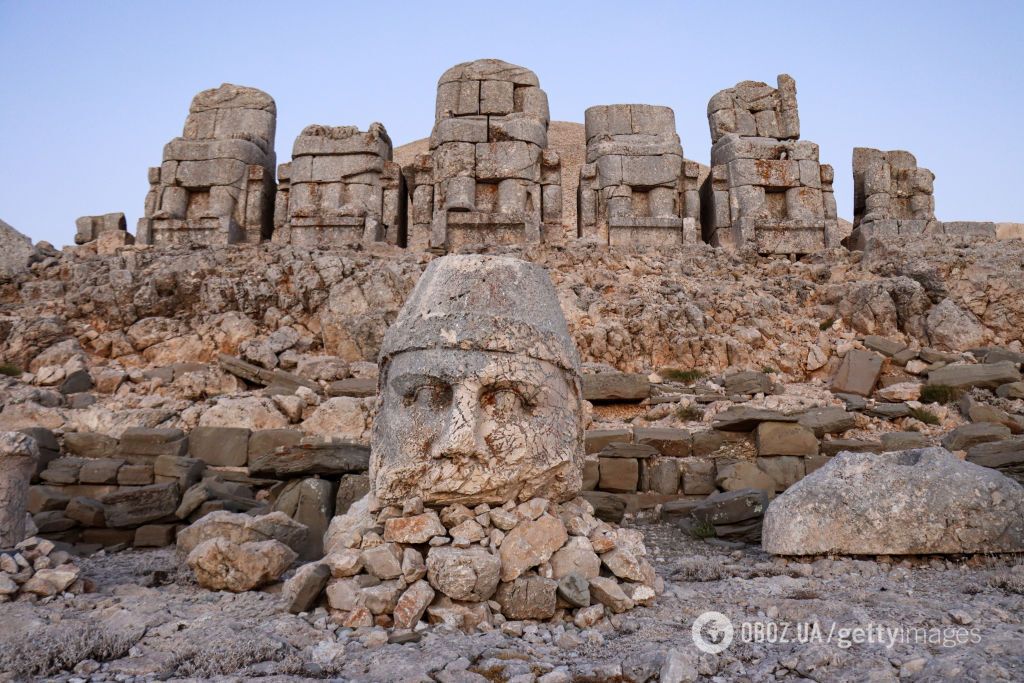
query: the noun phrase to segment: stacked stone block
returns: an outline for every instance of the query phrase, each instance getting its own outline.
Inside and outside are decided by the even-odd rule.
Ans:
[[[736,248],[752,243],[761,254],[805,254],[837,245],[838,220],[832,185],[834,174],[831,166],[820,164],[818,144],[800,140],[795,81],[783,73],[778,78],[778,89],[761,82],[745,81],[718,93],[708,103],[708,117],[712,139],[711,174],[704,187],[704,214],[702,222],[705,240],[714,245]]]
[[[187,434],[179,429],[129,428],[118,438],[91,432],[64,433],[62,451],[44,459],[47,463],[27,490],[27,506],[40,535],[53,540],[108,546],[161,546],[173,543],[178,530],[212,512],[283,512],[313,531],[295,549],[304,558],[322,557],[322,537],[335,511],[344,512],[352,501],[368,492],[369,448],[358,444],[326,441],[289,429],[257,430],[227,427],[198,427]],[[49,430],[31,429],[34,440],[61,448]]]
[[[700,200],[698,190],[698,164],[684,160],[672,108],[639,104],[590,106],[585,113],[585,132],[587,144],[586,164],[581,167],[578,200],[578,237],[594,239],[611,246],[649,245],[656,246],[673,246],[697,242],[699,238]]]
[[[104,247],[117,246],[124,246],[134,244],[134,237],[127,231],[125,215],[120,212],[94,216],[82,216],[75,220],[76,228],[75,243],[81,245],[99,240]]]
[[[920,234],[924,232],[935,232],[939,227],[935,219],[933,188],[934,175],[930,170],[918,167],[916,158],[910,152],[899,150],[886,151],[858,147],[853,150],[854,205],[854,232],[850,240],[851,244],[863,245],[872,235]]]
[[[968,239],[979,237],[999,238],[999,225],[990,222],[954,221],[938,221],[935,216],[934,175],[929,169],[918,167],[914,154],[901,150],[884,151],[868,148],[853,148],[854,203],[854,230],[845,243],[851,249],[864,249],[869,239],[878,238],[923,235],[944,235]]]
[[[224,83],[220,87],[201,92],[193,99],[183,133],[165,146],[162,165],[149,170],[150,190],[145,201],[145,216],[138,221],[137,240],[143,244],[166,245],[188,244],[215,245],[258,242],[269,237],[272,229],[274,193],[276,106],[271,96],[257,89]]]
[[[421,156],[403,170],[410,193],[409,247],[418,248],[453,249],[468,243],[511,244],[535,243],[561,232],[561,191],[560,160],[554,150],[546,149],[549,118],[547,97],[533,71],[498,60],[486,59],[456,65],[443,74],[438,84],[434,127],[430,139],[430,153]]]
[[[305,247],[384,241],[401,246],[405,246],[405,189],[399,165],[392,161],[392,143],[383,125],[375,122],[364,132],[353,126],[332,127],[319,125],[307,126],[295,140],[291,162],[280,165],[278,171],[279,184],[275,202],[273,240]]]

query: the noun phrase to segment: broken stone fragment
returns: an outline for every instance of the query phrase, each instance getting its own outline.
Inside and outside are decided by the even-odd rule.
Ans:
[[[501,560],[501,580],[505,582],[514,580],[527,570],[549,560],[553,553],[567,542],[568,535],[562,522],[556,517],[546,514],[533,521],[525,521],[520,523],[507,534],[502,543],[499,553]]]
[[[179,533],[177,543],[179,551],[187,555],[202,542],[215,538],[223,538],[237,544],[270,540],[278,540],[297,552],[301,549],[305,541],[307,530],[305,526],[293,520],[282,512],[274,512],[264,515],[254,516],[242,513],[233,513],[225,511],[215,511],[203,517]]]
[[[384,540],[409,544],[420,544],[425,543],[435,536],[442,536],[446,534],[446,530],[435,511],[428,511],[423,513],[410,516],[393,518],[385,521]]]
[[[498,585],[501,562],[498,557],[482,548],[472,548],[436,547],[430,549],[426,557],[427,577],[433,587],[455,600],[472,601],[483,601],[489,599],[494,593]]]
[[[198,544],[188,555],[186,561],[195,574],[197,582],[206,589],[236,592],[248,591],[275,580],[283,574],[297,557],[296,552],[277,540],[242,543],[238,544],[223,538],[214,538]]]
[[[11,548],[25,538],[25,526],[30,482],[40,455],[39,447],[35,439],[23,433],[6,431],[0,433],[0,548]]]

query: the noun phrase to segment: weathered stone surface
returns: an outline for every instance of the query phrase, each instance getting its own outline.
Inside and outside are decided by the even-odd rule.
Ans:
[[[375,379],[369,378],[346,378],[346,379],[335,381],[328,384],[326,391],[329,396],[369,397],[377,394],[377,383]]]
[[[799,424],[813,432],[816,437],[821,438],[826,434],[840,434],[854,427],[856,423],[854,415],[839,407],[824,407],[809,410],[799,415]]]
[[[614,578],[598,577],[589,580],[591,598],[609,608],[613,613],[620,613],[633,608],[634,604],[624,592]]]
[[[841,453],[772,501],[764,518],[763,547],[768,552],[781,555],[846,554],[857,555],[895,555],[994,552],[1020,552],[1024,546],[1024,487],[999,473],[958,459],[943,448],[931,448],[893,453]]]
[[[589,579],[598,576],[600,572],[601,560],[593,550],[592,544],[583,537],[575,537],[553,554],[550,560],[552,571],[551,577],[559,580],[568,575],[573,574]]]
[[[132,543],[133,547],[164,547],[172,545],[175,541],[176,525],[170,524],[150,524],[141,526],[136,529]]]
[[[1024,438],[1013,438],[1005,440],[976,445],[968,449],[966,459],[970,462],[981,466],[995,469],[1024,485]]]
[[[174,481],[118,491],[104,496],[101,500],[104,508],[106,525],[115,528],[135,527],[150,522],[154,522],[173,515],[179,505],[180,497],[179,487]]]
[[[402,629],[413,628],[420,620],[433,599],[435,592],[426,581],[420,580],[414,583],[403,592],[395,607],[393,616],[395,628]]]
[[[366,471],[369,465],[370,449],[363,444],[337,441],[321,441],[317,439],[304,439],[294,446],[283,446],[272,452],[250,458],[249,465],[250,471],[255,474],[278,476],[297,476],[318,474],[327,476]]]
[[[881,372],[882,357],[870,352],[852,348],[844,357],[842,363],[832,381],[831,390],[835,393],[845,393],[863,396],[870,396]]]
[[[601,451],[608,445],[612,443],[630,443],[632,440],[632,430],[628,429],[608,429],[604,430],[587,430],[584,435],[585,453],[589,455]]]
[[[301,559],[316,559],[323,556],[323,537],[333,516],[334,508],[334,492],[331,482],[317,478],[290,481],[281,492],[273,507],[274,511],[281,511],[307,528],[306,541],[297,550]]]
[[[214,538],[200,543],[187,555],[187,563],[196,575],[197,582],[205,588],[212,590],[227,590],[233,592],[248,591],[275,580],[284,573],[296,558],[296,553],[287,546],[276,540],[249,542],[238,544],[223,538]]]
[[[250,435],[250,429],[244,428],[198,426],[189,433],[189,453],[193,458],[197,458],[212,466],[242,467],[247,464],[248,443]]]
[[[637,460],[632,458],[600,458],[600,475],[598,488],[605,491],[623,493],[633,492],[637,490],[639,479],[639,465]]]
[[[606,522],[617,523],[621,522],[625,513],[626,508],[626,504],[624,500],[612,493],[597,491],[584,491],[581,495],[594,507],[594,516]]]
[[[951,451],[966,450],[979,444],[1002,440],[1011,437],[1011,430],[1004,425],[985,422],[979,422],[960,426],[944,436],[941,441],[943,447]]]
[[[14,432],[0,432],[0,548],[10,548],[21,542],[25,536],[25,526],[30,482],[39,457],[39,448],[36,440],[25,434]]]
[[[557,517],[545,514],[533,521],[522,521],[506,535],[499,550],[501,562],[501,580],[505,582],[514,580],[527,570],[549,560],[553,553],[565,543],[568,537],[565,527]]]
[[[247,462],[253,462],[261,457],[270,455],[279,447],[298,445],[304,436],[300,430],[284,429],[264,429],[252,431],[248,440],[247,451]]]
[[[254,516],[242,513],[233,513],[225,511],[215,511],[198,520],[178,534],[177,543],[179,551],[187,555],[198,545],[204,541],[215,538],[224,538],[236,544],[274,540],[280,541],[297,552],[303,545],[308,532],[305,526],[293,520],[282,512],[274,512],[264,515]]]
[[[764,490],[752,489],[742,489],[733,491],[713,494],[704,500],[697,503],[690,511],[691,516],[699,521],[709,523],[716,526],[735,524],[749,520],[763,517],[768,505],[768,495]]]
[[[398,504],[415,495],[432,505],[450,503],[500,503],[543,496],[558,501],[574,497],[581,488],[583,456],[581,435],[578,357],[548,275],[538,266],[509,258],[466,255],[432,260],[385,337],[380,360],[381,409],[374,424],[371,472],[374,493],[382,503]],[[529,397],[517,390],[488,388],[503,385],[530,387]],[[502,282],[502,287],[480,286],[484,282]]]
[[[634,439],[637,444],[654,447],[662,455],[668,457],[686,457],[690,455],[692,442],[692,437],[689,430],[682,429],[651,427],[636,427],[634,431]]]
[[[813,432],[797,423],[763,422],[758,425],[756,432],[756,445],[759,456],[814,455],[818,454],[818,441]]]
[[[1021,381],[1021,375],[1015,364],[1009,361],[997,362],[999,363],[970,365],[966,364],[952,364],[933,370],[929,372],[927,384],[963,388],[978,387],[994,389],[1003,384]]]
[[[528,619],[547,619],[554,615],[556,607],[556,591],[558,585],[556,581],[538,576],[528,576],[501,583],[494,597],[500,605],[502,613],[506,618],[515,620]]]
[[[149,462],[161,455],[176,456],[183,456],[187,454],[188,441],[183,431],[179,429],[134,427],[125,430],[120,439],[118,447],[118,454],[131,462],[143,461]]]
[[[105,517],[103,504],[96,500],[79,496],[71,499],[64,511],[65,516],[70,519],[85,527],[105,527]]]
[[[726,376],[724,381],[726,393],[731,395],[740,394],[746,394],[750,395],[760,393],[768,394],[772,391],[774,384],[769,376],[763,372],[751,371],[744,371]]]
[[[633,373],[623,373],[604,372],[596,374],[586,374],[582,376],[583,399],[595,402],[639,401],[650,397],[650,382],[645,374]]]
[[[310,563],[299,568],[296,572],[284,585],[282,592],[288,601],[288,611],[293,614],[298,614],[309,611],[313,608],[323,592],[331,575],[329,567],[321,563]]]
[[[31,593],[43,597],[53,596],[66,590],[79,578],[80,572],[76,567],[70,566],[43,569],[36,572],[22,587],[23,593]]]
[[[930,310],[926,319],[926,326],[931,344],[939,348],[957,351],[977,346],[985,340],[985,328],[973,314],[959,307],[952,299],[946,298]]]
[[[92,432],[68,432],[63,435],[64,448],[69,454],[90,458],[104,458],[111,457],[116,453],[118,446],[118,440],[108,435]]]
[[[396,543],[383,543],[377,546],[366,548],[362,551],[363,566],[368,573],[382,580],[388,580],[395,579],[402,575],[402,550]]]
[[[419,544],[426,543],[435,536],[443,536],[447,533],[436,512],[428,511],[418,515],[392,518],[385,521],[384,532],[384,540],[394,542],[409,544]]]
[[[797,422],[798,416],[785,415],[776,411],[742,406],[733,406],[715,416],[712,426],[715,430],[725,431],[748,432],[754,430],[761,422]]]
[[[501,568],[501,561],[498,556],[478,547],[463,549],[443,546],[431,548],[426,557],[427,577],[432,586],[451,598],[457,600],[483,601],[489,599],[494,593],[498,585]]]
[[[804,456],[774,455],[770,457],[758,457],[756,461],[757,467],[770,476],[775,482],[775,492],[781,492],[805,476],[806,472],[805,462],[810,458],[816,458],[817,454],[809,454]]]
[[[3,220],[0,220],[0,277],[10,277],[28,270],[29,258],[33,251],[32,240],[27,235],[23,235]]]
[[[341,515],[346,513],[352,504],[361,499],[369,492],[370,487],[370,483],[368,475],[362,474],[347,474],[340,477],[335,503],[335,515]]]
[[[929,444],[927,437],[920,433],[916,432],[887,432],[880,435],[880,445],[878,449],[864,449],[859,452],[874,451],[893,451],[927,447]]]
[[[125,464],[125,460],[110,458],[88,459],[82,466],[79,472],[79,481],[84,484],[112,484],[117,482],[119,469]]]
[[[195,458],[191,458],[167,455],[160,455],[153,462],[153,473],[158,484],[173,481],[177,483],[180,491],[186,490],[201,479],[205,466],[204,462]]]
[[[757,467],[756,463],[748,461],[738,461],[740,462],[719,463],[717,467],[716,484],[725,491],[735,491],[752,488],[772,492],[776,490],[776,482],[772,477]]]

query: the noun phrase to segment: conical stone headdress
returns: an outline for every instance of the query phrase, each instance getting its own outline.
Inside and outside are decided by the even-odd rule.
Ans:
[[[554,288],[547,272],[543,267],[514,258],[482,255],[450,255],[431,262],[402,308],[396,321],[386,332],[379,359],[382,372],[393,356],[406,351],[433,349],[453,349],[500,352],[523,355],[552,363],[577,376],[580,372],[578,352],[571,337]]]

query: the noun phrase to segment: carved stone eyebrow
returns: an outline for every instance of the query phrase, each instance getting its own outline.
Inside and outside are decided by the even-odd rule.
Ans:
[[[443,373],[435,374],[415,372],[406,372],[398,375],[390,379],[388,383],[392,390],[400,394],[405,394],[420,386],[429,385],[437,386],[442,385],[446,386],[450,384],[450,378],[443,376]]]

